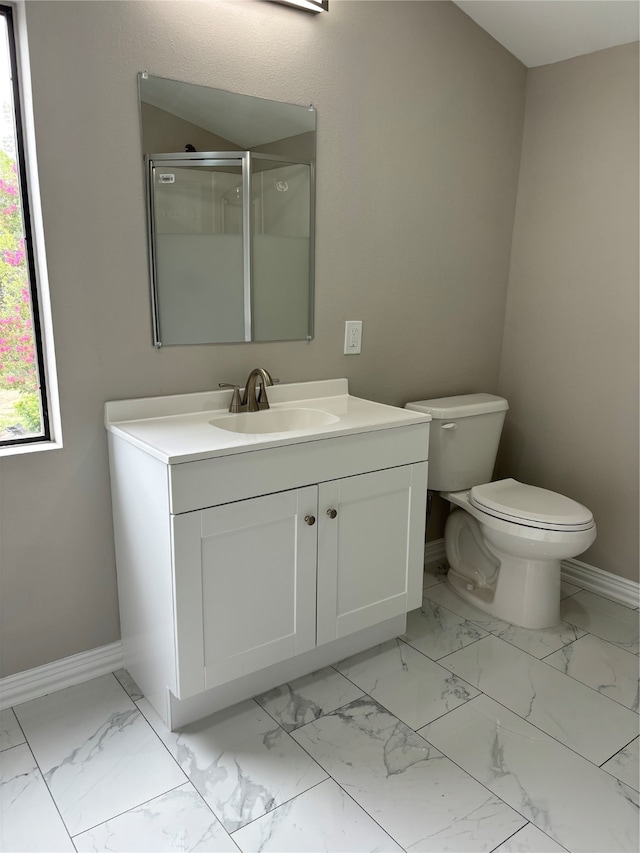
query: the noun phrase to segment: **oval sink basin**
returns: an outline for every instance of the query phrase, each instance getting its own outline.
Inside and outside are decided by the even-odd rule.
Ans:
[[[320,410],[300,408],[288,408],[286,409],[273,409],[228,415],[213,419],[209,423],[214,427],[231,432],[247,434],[259,434],[287,432],[325,426],[338,423],[339,417]]]

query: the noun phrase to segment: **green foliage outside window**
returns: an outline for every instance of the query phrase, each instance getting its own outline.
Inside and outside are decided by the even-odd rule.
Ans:
[[[0,409],[0,438],[41,432],[41,416],[31,300],[25,252],[23,223],[16,161],[8,154],[0,149],[0,401],[4,404]]]

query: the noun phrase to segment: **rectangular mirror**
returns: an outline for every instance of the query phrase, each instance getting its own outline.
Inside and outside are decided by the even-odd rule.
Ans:
[[[316,110],[145,75],[138,75],[143,154],[146,167],[149,247],[154,345],[166,345],[252,341],[310,340],[313,335],[314,200]]]

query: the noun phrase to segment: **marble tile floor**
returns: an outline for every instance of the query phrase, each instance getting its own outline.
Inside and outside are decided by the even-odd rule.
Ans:
[[[460,851],[606,853],[638,850],[639,748],[638,611],[573,586],[563,584],[562,623],[549,631],[526,631],[491,618],[458,599],[445,584],[441,566],[431,564],[426,571],[423,607],[410,615],[405,636],[245,702],[176,733],[169,733],[125,670],[5,710],[0,714],[1,851],[272,851],[298,853],[305,851]]]

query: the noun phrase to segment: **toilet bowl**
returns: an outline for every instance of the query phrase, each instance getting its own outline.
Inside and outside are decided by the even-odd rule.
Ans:
[[[511,478],[490,482],[508,402],[503,398],[488,394],[472,394],[407,403],[406,408],[432,415],[429,446],[429,488],[438,492],[453,506],[445,527],[445,548],[449,564],[448,583],[459,596],[496,618],[527,628],[539,629],[553,626],[559,621],[561,561],[574,557],[586,550],[596,538],[596,526],[591,511],[578,502],[552,491],[521,483]]]
[[[441,494],[454,506],[445,526],[445,550],[450,567],[447,580],[460,597],[495,617],[522,627],[538,629],[554,626],[559,620],[561,560],[575,557],[589,547],[596,538],[596,527],[591,512],[579,503],[553,492],[506,479],[459,492]]]

